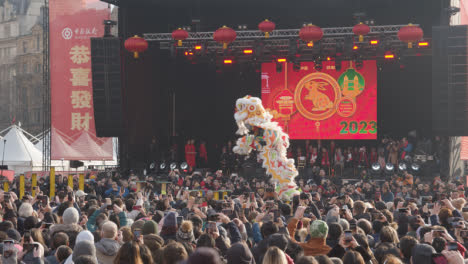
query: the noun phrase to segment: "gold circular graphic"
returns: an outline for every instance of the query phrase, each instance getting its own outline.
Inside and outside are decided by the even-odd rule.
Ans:
[[[303,116],[310,120],[320,121],[328,118],[335,114],[336,110],[336,104],[341,98],[340,86],[334,78],[328,74],[316,72],[308,75],[301,79],[295,89],[294,100],[298,110]],[[303,103],[303,100],[311,100],[314,106],[312,109],[306,109]],[[328,95],[323,92],[329,89],[334,92],[334,100],[332,101]],[[309,90],[308,94],[303,99],[302,96],[303,88]]]
[[[355,98],[343,97],[337,102],[336,107],[336,113],[342,117],[349,117],[353,115],[356,111],[356,103],[354,99]],[[343,109],[340,108],[342,103],[347,101],[350,102],[351,102],[352,109],[348,112],[344,112]]]

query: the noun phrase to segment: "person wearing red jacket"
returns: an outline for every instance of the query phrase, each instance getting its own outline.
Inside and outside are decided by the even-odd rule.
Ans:
[[[204,141],[200,143],[199,149],[199,153],[200,161],[201,161],[203,166],[206,166],[208,164],[208,160],[206,147],[206,143]]]

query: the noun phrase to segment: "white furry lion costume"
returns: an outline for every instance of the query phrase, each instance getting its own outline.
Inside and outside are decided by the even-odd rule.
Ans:
[[[243,136],[237,140],[236,146],[232,150],[239,155],[246,155],[250,153],[252,149],[257,150],[259,156],[263,161],[263,168],[265,168],[267,174],[272,176],[273,180],[279,184],[279,196],[283,198],[291,198],[293,194],[297,193],[296,186],[294,179],[298,174],[293,159],[288,159],[286,155],[286,151],[289,146],[289,137],[276,122],[271,121],[272,115],[264,109],[261,99],[249,96],[246,96],[236,101],[236,112],[234,116],[238,126],[237,134]]]

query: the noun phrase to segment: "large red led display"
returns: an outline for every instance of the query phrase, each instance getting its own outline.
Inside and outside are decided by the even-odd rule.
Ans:
[[[264,106],[289,135],[291,139],[377,139],[377,75],[376,62],[372,60],[365,60],[359,71],[353,61],[342,61],[341,70],[335,70],[335,61],[323,61],[321,70],[317,71],[313,62],[302,62],[299,68],[293,69],[293,64],[285,62],[279,63],[262,63],[262,100]]]

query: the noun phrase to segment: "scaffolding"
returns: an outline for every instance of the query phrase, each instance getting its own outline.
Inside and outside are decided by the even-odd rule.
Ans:
[[[44,0],[43,15],[43,26],[44,30],[43,39],[43,85],[44,89],[43,98],[43,131],[51,131],[51,115],[50,92],[50,74],[49,57],[50,53],[49,38],[49,0]],[[51,163],[50,157],[51,145],[51,133],[44,133],[42,149],[43,157],[42,164],[44,172],[45,171],[49,170]]]

